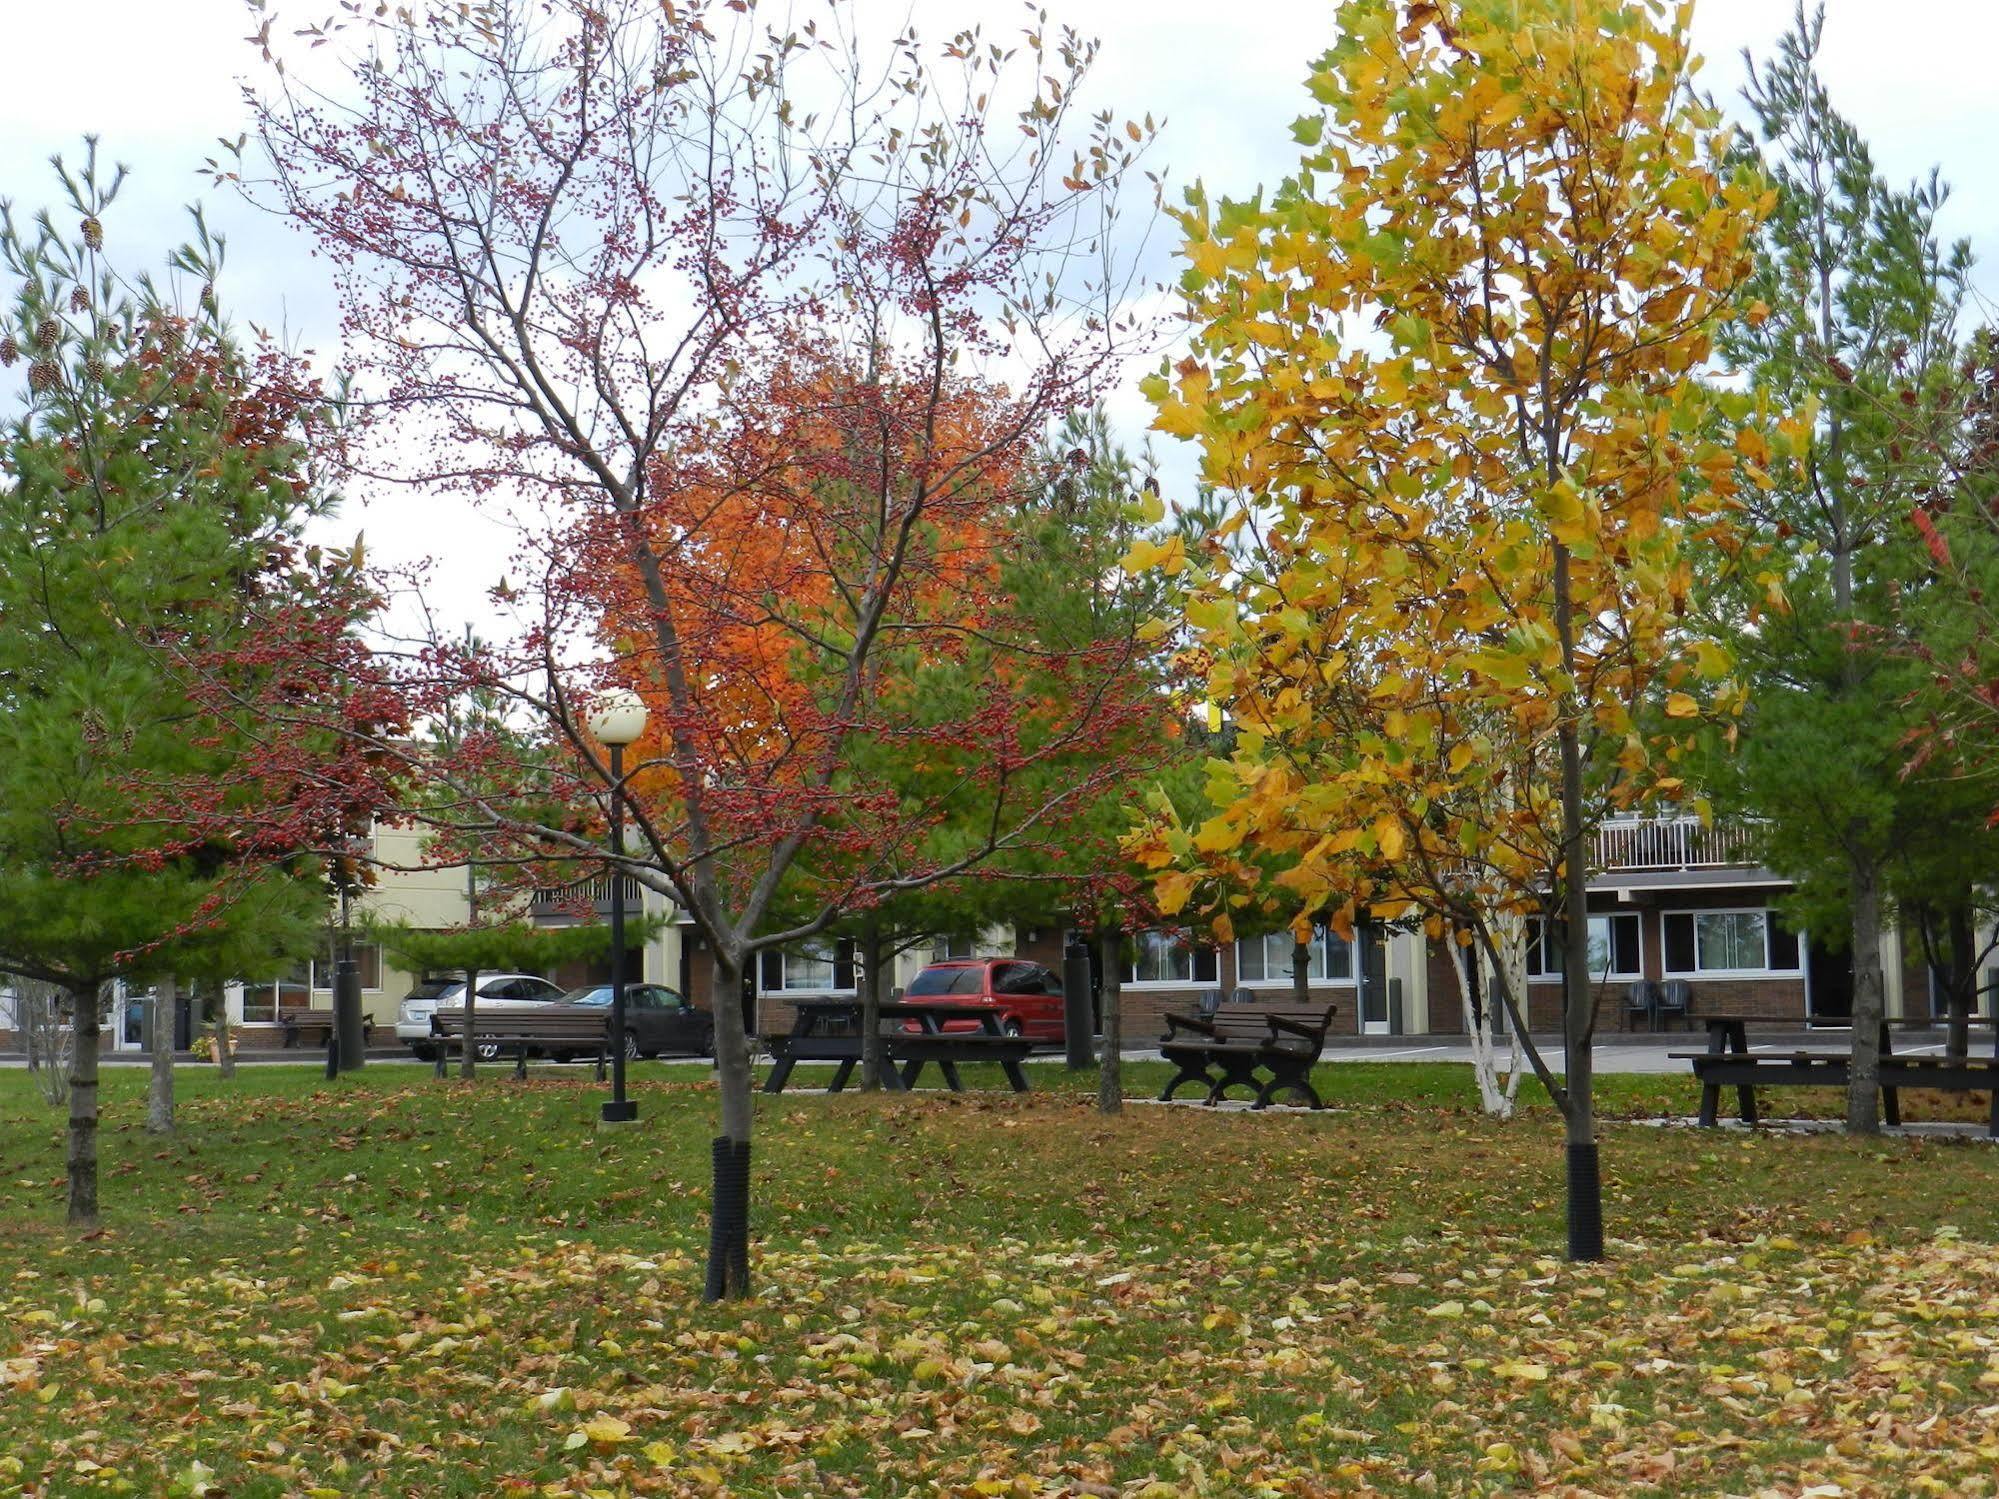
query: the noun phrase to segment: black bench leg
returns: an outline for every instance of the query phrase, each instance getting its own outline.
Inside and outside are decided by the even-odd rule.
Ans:
[[[606,1080],[607,1064],[607,1056],[601,1047],[595,1058],[595,1078],[597,1082],[602,1083]]]
[[[1702,1086],[1702,1096],[1698,1122],[1701,1127],[1711,1128],[1717,1125],[1718,1101],[1720,1089],[1718,1085],[1704,1082]]]
[[[1282,1093],[1301,1094],[1308,1100],[1310,1107],[1316,1110],[1323,1108],[1323,1102],[1310,1082],[1307,1074],[1288,1069],[1281,1073],[1275,1073],[1260,1091],[1254,1107],[1258,1109],[1265,1108]]]
[[[795,1064],[795,1059],[787,1055],[778,1058],[762,1089],[766,1094],[776,1094],[781,1093]]]
[[[852,1060],[842,1060],[837,1066],[828,1088],[829,1093],[837,1093],[843,1091],[853,1071],[855,1064]]]
[[[951,1091],[961,1093],[965,1091],[955,1062],[940,1059],[938,1065],[946,1080],[947,1084]]]
[[[1995,1085],[1991,1094],[1988,1129],[1989,1136],[1995,1139],[1999,1139],[1999,1085]]]
[[[446,1076],[446,1066],[447,1048],[441,1043],[436,1047],[435,1066],[435,1076],[441,1080]]]
[[[1892,1127],[1899,1127],[1902,1121],[1899,1103],[1899,1088],[1885,1085],[1882,1089],[1887,1124]]]
[[[912,1091],[925,1063],[921,1058],[906,1062],[901,1070],[899,1078],[901,1089],[905,1091]]]
[[[1205,1088],[1211,1088],[1215,1080],[1205,1066],[1195,1069],[1182,1065],[1179,1071],[1167,1084],[1159,1096],[1159,1101],[1170,1101],[1178,1088],[1185,1083],[1197,1083]]]
[[[516,1064],[515,1075],[517,1079],[524,1080],[526,1074],[527,1056],[528,1049],[525,1043],[516,1047]]]
[[[1744,1084],[1738,1087],[1739,1118],[1744,1122],[1753,1125],[1759,1121],[1754,1086]]]
[[[1021,1063],[1016,1060],[1008,1060],[1001,1063],[1005,1075],[1013,1091],[1020,1093],[1029,1092],[1029,1084]]]

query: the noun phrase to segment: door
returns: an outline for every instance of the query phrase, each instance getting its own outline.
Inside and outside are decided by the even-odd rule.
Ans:
[[[1807,1008],[1811,1020],[1837,1023],[1851,1020],[1854,991],[1854,966],[1850,950],[1832,951],[1814,937],[1807,945]]]
[[[1370,924],[1357,925],[1354,957],[1356,976],[1356,991],[1361,1034],[1386,1035],[1391,1033],[1388,980],[1386,973],[1386,937],[1376,932]]]

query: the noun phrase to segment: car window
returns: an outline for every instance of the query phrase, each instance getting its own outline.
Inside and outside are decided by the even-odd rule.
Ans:
[[[993,989],[994,993],[1017,994],[1030,992],[1032,970],[1027,964],[1009,963],[994,966]]]
[[[927,968],[917,974],[905,991],[907,997],[916,998],[949,994],[955,992],[953,986],[967,970],[948,968]]]
[[[954,995],[978,995],[985,992],[985,971],[977,966],[959,970],[949,992]]]
[[[524,977],[516,981],[518,986],[517,997],[532,1000],[551,1000],[559,997],[562,991],[559,986],[548,980],[531,977]]]
[[[1059,975],[1046,968],[1036,968],[1036,976],[1042,993],[1060,997],[1064,992],[1062,981]]]

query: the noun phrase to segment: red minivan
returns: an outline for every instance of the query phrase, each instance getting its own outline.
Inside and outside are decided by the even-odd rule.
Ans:
[[[969,1008],[999,1009],[1007,1032],[1061,1045],[1065,1038],[1063,985],[1059,975],[1029,960],[1002,957],[938,962],[925,967],[909,984],[904,998],[932,1003],[961,1003]],[[962,1028],[954,1022],[946,1024],[946,1030]]]

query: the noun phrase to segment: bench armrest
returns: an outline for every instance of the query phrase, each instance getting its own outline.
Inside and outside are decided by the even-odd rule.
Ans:
[[[1169,1029],[1163,1040],[1170,1040],[1182,1031],[1212,1039],[1218,1039],[1220,1033],[1217,1025],[1200,1017],[1174,1012],[1168,1012],[1163,1016]]]
[[[1286,1032],[1303,1039],[1322,1043],[1330,1027],[1331,1015],[1330,1011],[1316,1023],[1297,1020],[1289,1017],[1273,1014],[1266,1016],[1270,1031],[1270,1038],[1273,1042],[1280,1039],[1279,1032]]]

